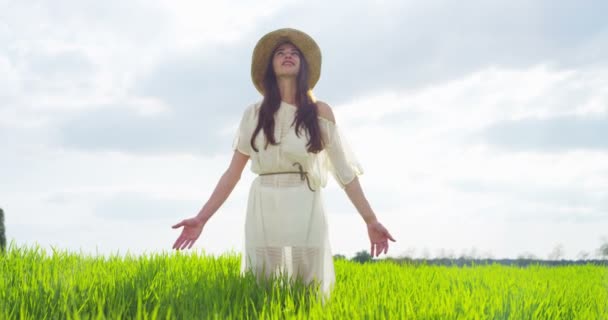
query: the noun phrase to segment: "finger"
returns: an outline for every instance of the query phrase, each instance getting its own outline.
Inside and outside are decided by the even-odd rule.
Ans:
[[[182,240],[177,246],[176,249],[178,250],[182,250],[183,245],[186,240]]]
[[[187,237],[182,233],[176,242],[174,246],[175,249],[180,250],[184,242],[187,241]]]
[[[188,249],[192,248],[192,247],[194,244],[196,240],[192,240],[189,245],[188,248]]]
[[[191,239],[189,242],[188,249],[192,248],[196,241],[196,239]]]
[[[180,248],[180,250],[181,250],[185,249],[190,241],[189,239],[186,239],[182,244]]]
[[[183,236],[180,235],[176,241],[175,242],[173,246],[173,249],[178,249],[181,244],[183,241]]]
[[[377,256],[380,256],[384,250],[384,244],[379,244],[377,250]]]
[[[385,248],[384,253],[387,254],[389,246],[387,242],[385,245]]]
[[[183,249],[187,249],[191,247],[195,240],[196,239],[188,239],[184,244],[182,248]]]
[[[172,226],[173,229],[178,228],[184,225],[184,220],[182,220],[182,221]]]
[[[374,252],[375,246],[374,242],[373,244],[372,242],[371,247],[370,253],[372,257],[374,257],[375,251]]]
[[[188,246],[192,240],[188,239],[182,244],[182,250],[188,249]]]
[[[385,234],[386,237],[394,242],[396,242],[396,241],[388,231],[388,229]]]
[[[175,243],[173,249],[174,247],[174,249],[179,251],[181,246],[184,241],[185,240],[180,240],[180,241]]]

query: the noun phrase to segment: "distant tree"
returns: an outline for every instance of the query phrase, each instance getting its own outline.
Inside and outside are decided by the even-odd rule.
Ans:
[[[525,252],[520,254],[517,256],[517,259],[522,260],[534,260],[538,259],[533,253],[529,252]]]
[[[466,249],[461,252],[461,253],[458,257],[458,259],[470,259],[470,258],[469,254],[468,254]]]
[[[454,259],[456,258],[456,254],[455,254],[453,249],[449,249],[446,254],[446,258],[450,259]]]
[[[463,250],[459,257],[461,259],[474,259],[478,258],[478,254],[477,249],[473,246],[469,251],[466,249]]]
[[[589,258],[590,254],[590,253],[585,251],[581,251],[577,256],[578,259],[581,260],[587,260]]]
[[[5,229],[4,224],[4,213],[2,208],[0,208],[0,251],[3,252],[5,251],[6,245]]]
[[[548,257],[549,260],[558,260],[562,258],[564,254],[564,246],[561,244],[557,244],[549,254]]]
[[[361,263],[365,263],[368,262],[372,260],[372,258],[371,254],[364,250],[362,251],[357,252],[354,258],[352,258],[352,262],[353,261]]]
[[[335,254],[334,256],[333,254],[333,259],[336,260],[345,260],[348,258],[344,255],[340,254]]]

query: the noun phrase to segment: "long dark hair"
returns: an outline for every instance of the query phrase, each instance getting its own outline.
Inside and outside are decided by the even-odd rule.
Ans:
[[[308,64],[304,57],[298,49],[300,56],[300,68],[296,82],[296,103],[298,107],[292,126],[295,122],[295,131],[297,136],[300,137],[300,129],[304,126],[310,139],[306,145],[308,152],[317,153],[321,151],[323,147],[317,116],[318,112],[317,106],[310,93],[310,89],[308,85],[309,74],[308,73]],[[276,77],[272,63],[275,51],[280,45],[288,42],[283,42],[278,44],[271,56],[266,69],[263,85],[264,87],[264,96],[258,116],[258,122],[250,141],[253,150],[259,152],[255,145],[255,138],[262,129],[266,138],[265,150],[269,144],[278,145],[274,137],[274,129],[275,125],[274,116],[280,107],[281,99]]]

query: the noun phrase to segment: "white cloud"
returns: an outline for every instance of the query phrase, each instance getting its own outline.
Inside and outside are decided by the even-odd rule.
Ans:
[[[540,66],[527,70],[504,70],[496,68],[480,71],[464,78],[415,91],[387,92],[355,99],[350,103],[335,106],[335,113],[366,171],[364,186],[373,205],[387,210],[379,213],[399,231],[411,228],[435,234],[434,247],[458,244],[467,248],[475,243],[465,243],[462,233],[473,232],[472,228],[463,226],[470,223],[490,234],[516,228],[523,221],[530,224],[546,223],[547,229],[564,222],[573,223],[573,228],[587,228],[592,222],[608,227],[608,194],[604,191],[608,181],[608,153],[591,149],[549,154],[541,148],[520,152],[505,150],[474,137],[471,133],[506,119],[531,117],[548,120],[561,115],[584,115],[590,117],[602,117],[608,112],[608,97],[603,86],[596,85],[608,81],[608,73],[602,70],[559,71]],[[515,241],[505,234],[504,239],[483,239],[496,252],[505,252],[501,242],[518,244],[522,252],[526,242]],[[437,220],[464,227],[450,231],[451,238],[435,231]],[[532,252],[544,257],[544,251],[560,238],[545,238]],[[587,235],[587,249],[599,241],[600,229],[595,228],[591,235]],[[588,104],[591,100],[602,107],[589,112]],[[523,237],[530,239],[539,236],[529,230]],[[514,248],[507,250],[513,258],[516,253]],[[418,232],[416,236],[426,238]]]
[[[26,111],[4,111],[14,117],[14,122],[32,122],[36,119],[45,118],[44,124],[67,113],[75,111],[87,111],[134,100],[150,100],[155,98],[135,95],[132,91],[144,75],[152,70],[168,56],[204,51],[212,52],[218,47],[232,44],[250,32],[252,25],[258,20],[269,16],[289,3],[284,1],[265,1],[253,3],[182,1],[134,2],[107,1],[102,3],[87,1],[60,1],[51,3],[41,2],[28,3],[14,2],[5,14],[6,28],[0,30],[0,39],[7,45],[0,53],[0,70],[7,78],[6,83],[1,82],[0,97],[10,94],[14,99],[12,108],[26,109]],[[165,102],[155,102],[156,106]]]

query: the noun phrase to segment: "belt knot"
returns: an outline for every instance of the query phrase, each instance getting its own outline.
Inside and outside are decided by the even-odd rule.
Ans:
[[[284,174],[299,174],[302,181],[306,180],[308,188],[313,192],[315,191],[311,186],[309,181],[308,172],[304,171],[302,166],[299,162],[295,162],[294,164],[293,162],[293,166],[298,166],[298,171],[277,172],[262,173],[258,175],[261,176],[269,175]]]

